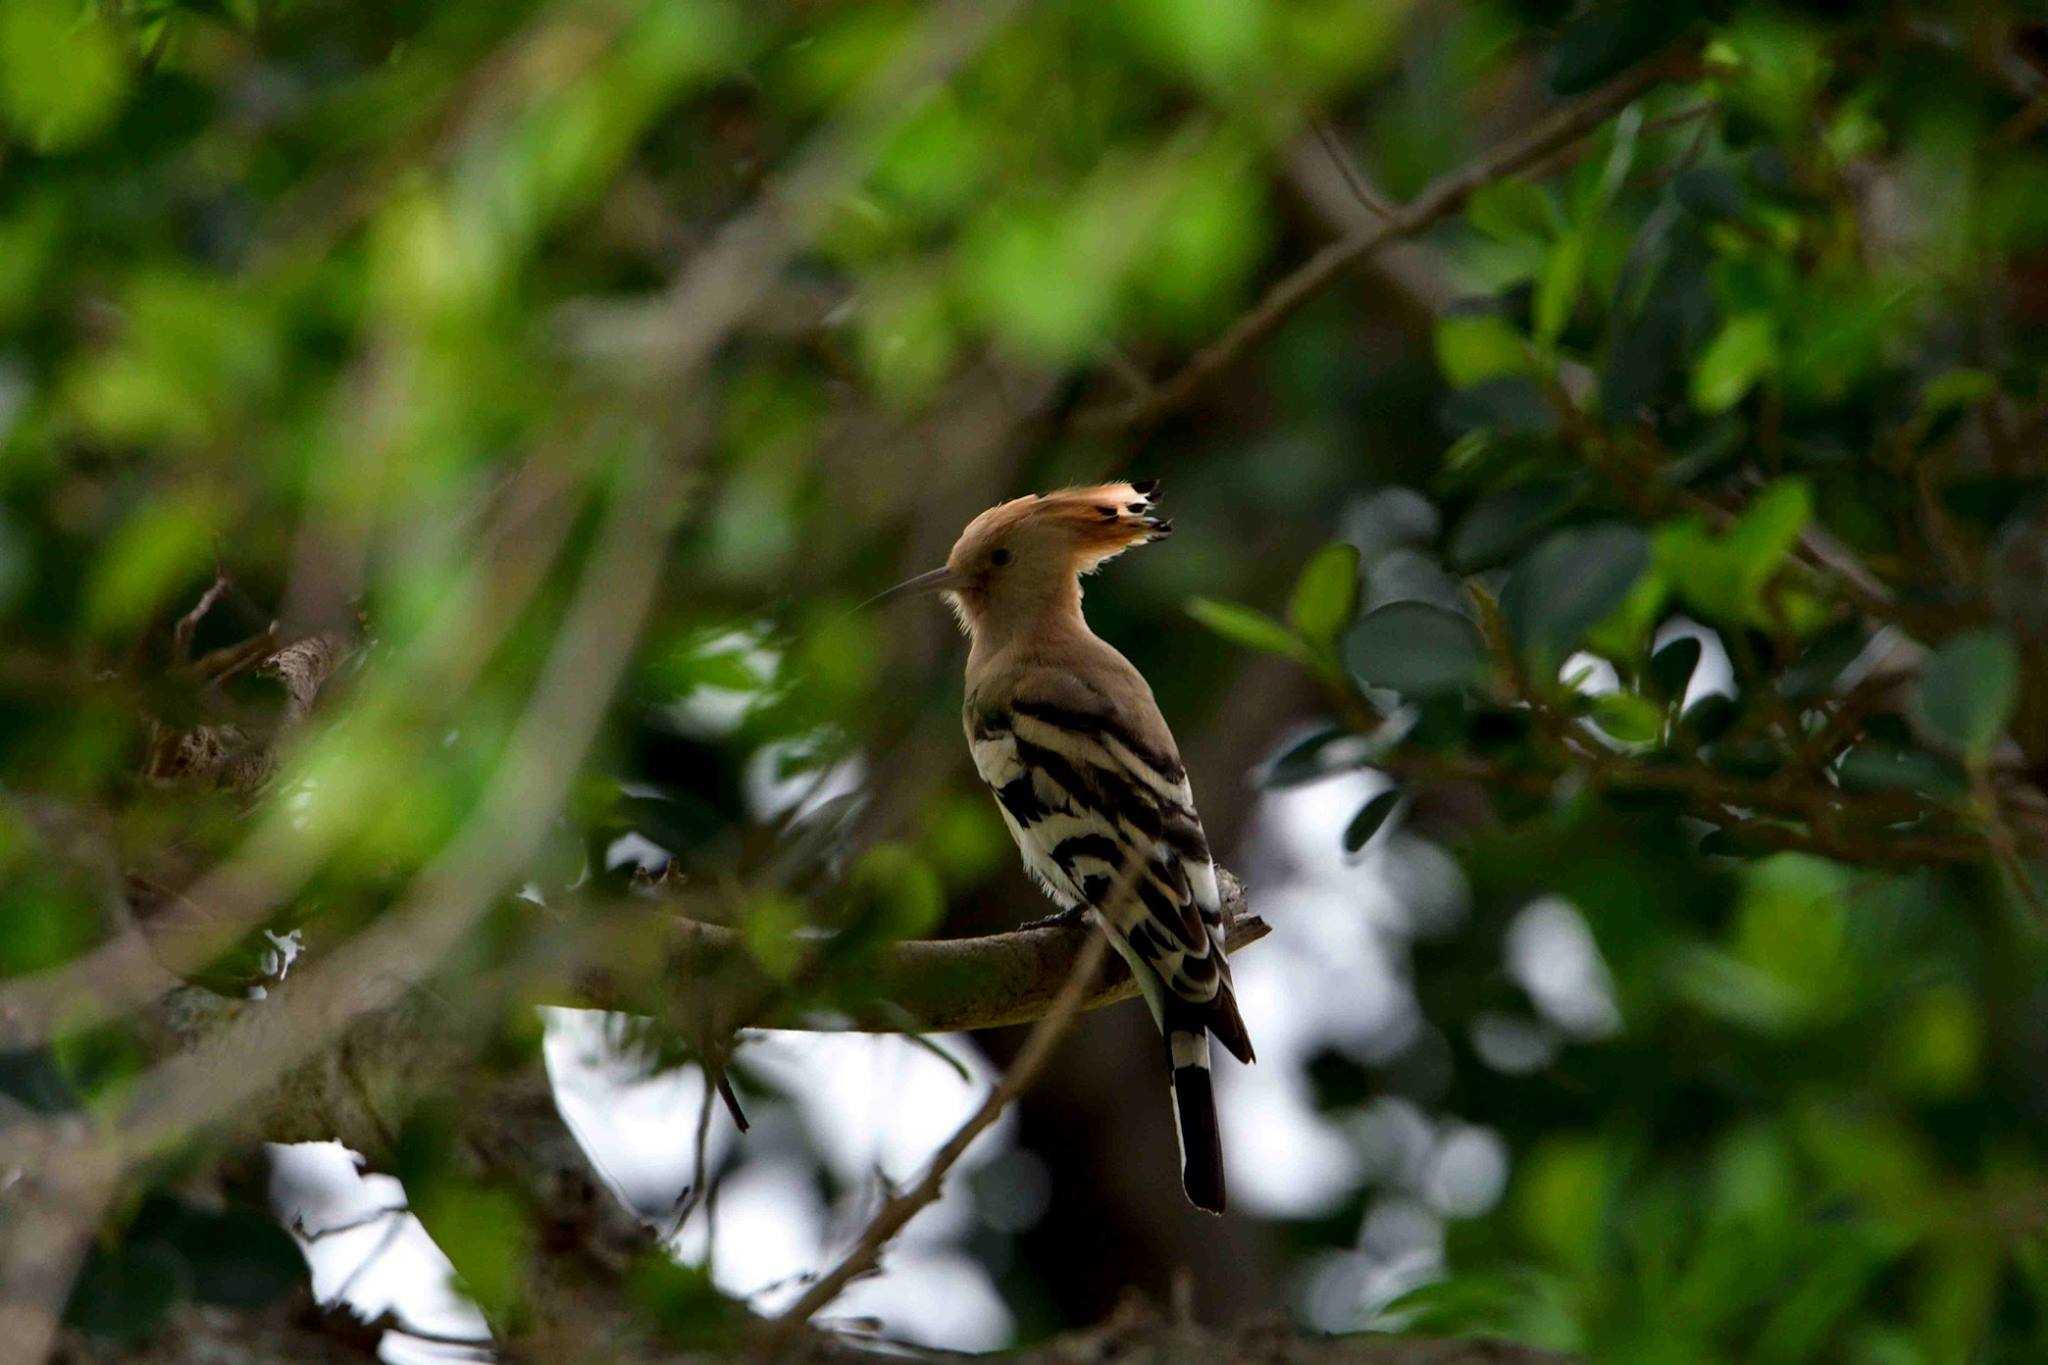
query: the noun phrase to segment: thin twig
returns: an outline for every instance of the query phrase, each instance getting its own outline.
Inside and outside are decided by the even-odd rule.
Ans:
[[[316,1229],[308,1229],[302,1219],[294,1220],[293,1229],[301,1240],[312,1243],[372,1226],[389,1217],[411,1213],[408,1205],[401,1203],[396,1205],[382,1206]]]
[[[1334,128],[1323,122],[1313,124],[1313,133],[1343,180],[1359,203],[1380,219],[1392,218],[1398,207],[1365,181]]]
[[[1079,1011],[1087,987],[1108,948],[1106,935],[1093,933],[1053,1005],[1033,1029],[1009,1070],[975,1111],[934,1155],[922,1177],[906,1190],[888,1197],[850,1251],[832,1270],[819,1278],[775,1323],[768,1347],[771,1353],[786,1345],[796,1331],[858,1276],[875,1265],[883,1249],[916,1213],[938,1199],[945,1177],[971,1144],[1034,1079]]]
[[[1598,128],[1609,117],[1658,84],[1692,70],[1693,58],[1688,54],[1668,54],[1637,67],[1557,109],[1533,128],[1431,182],[1413,199],[1389,215],[1327,245],[1267,291],[1257,304],[1146,398],[1085,410],[1076,419],[1081,426],[1097,430],[1148,426],[1189,401],[1204,386],[1275,329],[1346,268],[1393,241],[1422,232],[1459,209],[1477,188],[1515,175]]]
[[[409,1225],[403,1217],[394,1217],[373,1246],[349,1272],[326,1301],[331,1304],[345,1305],[350,1295],[367,1271],[390,1251]],[[377,1216],[384,1217],[405,1210],[384,1210]]]
[[[678,1199],[669,1225],[663,1232],[663,1242],[672,1242],[681,1234],[691,1215],[706,1196],[710,1118],[718,1092],[708,1063],[699,1063],[704,1087],[696,1120],[692,1178],[689,1185]]]

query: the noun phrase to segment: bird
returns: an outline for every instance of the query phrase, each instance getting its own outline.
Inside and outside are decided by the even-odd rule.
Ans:
[[[1028,873],[1062,909],[1051,921],[1093,923],[1127,963],[1163,1040],[1184,1189],[1194,1207],[1221,1215],[1227,1198],[1211,1070],[1211,1036],[1245,1065],[1256,1059],[1231,983],[1217,871],[1177,746],[1146,679],[1121,653],[1091,630],[1082,611],[1081,577],[1126,550],[1164,539],[1174,528],[1156,509],[1157,479],[1069,488],[1005,501],[972,519],[941,567],[896,586],[875,601],[922,593],[943,594],[969,638],[963,720],[974,767],[991,790]]]

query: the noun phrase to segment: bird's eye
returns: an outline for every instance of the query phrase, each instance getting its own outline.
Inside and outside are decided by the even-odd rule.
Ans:
[[[992,565],[1000,567],[1010,562],[1011,554],[1007,548],[997,548],[991,553],[990,560]]]

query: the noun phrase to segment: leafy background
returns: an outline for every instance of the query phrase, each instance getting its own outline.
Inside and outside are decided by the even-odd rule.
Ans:
[[[2048,33],[2025,6],[1183,0],[1015,5],[9,0],[0,23],[0,967],[23,992],[137,928],[240,1020],[399,961],[464,1048],[461,1085],[392,1084],[371,1159],[494,1337],[532,1346],[602,1300],[659,1340],[711,1341],[785,1289],[746,1279],[749,1218],[812,1209],[790,1270],[815,1269],[950,1125],[876,1138],[905,1113],[950,1117],[1017,1049],[1015,1030],[943,1042],[958,1067],[893,1041],[895,1117],[816,1100],[861,1063],[817,1043],[747,1039],[730,1060],[760,1133],[701,1138],[704,1047],[657,942],[614,930],[613,908],[657,898],[730,925],[794,1003],[857,999],[865,953],[890,937],[991,931],[1039,913],[957,738],[959,651],[938,613],[855,613],[867,593],[938,561],[966,518],[1001,496],[1116,473],[1163,476],[1179,534],[1090,584],[1091,620],[1151,678],[1187,754],[1213,837],[1277,932],[1239,966],[1262,1067],[1224,1078],[1236,1213],[1210,1224],[1179,1207],[1152,1043],[1131,1007],[1089,1018],[928,1219],[939,1277],[874,1301],[882,1332],[950,1345],[1024,1343],[1103,1320],[1129,1285],[1166,1302],[1182,1270],[1205,1319],[1287,1312],[1302,1328],[1492,1334],[1607,1360],[2024,1360],[2048,1350],[2041,847],[2048,832],[2048,511],[2041,319],[2048,308]],[[57,1349],[112,1354],[309,1295],[353,1297],[256,1138],[337,1136],[311,1119],[252,1132],[173,1092],[154,1025],[70,995],[5,1054],[8,1133],[129,1143],[65,1253],[78,1272]],[[549,1067],[565,1115],[575,1055],[606,1080],[593,1124],[641,1134],[643,1212],[671,1207],[697,1160],[733,1182],[722,1274],[704,1215],[569,1294],[542,1270],[576,1242],[463,1125],[529,1121],[505,1096]],[[159,933],[224,864],[271,878],[262,914],[183,954]],[[596,961],[631,1021],[535,1014]],[[1563,107],[1595,110],[1584,131],[1508,166],[1479,162]],[[966,1285],[992,1306],[966,1326],[917,1316]],[[18,1198],[6,1267],[48,1251]],[[1289,294],[1321,251],[1386,237]],[[808,925],[843,950],[824,974],[805,971]],[[308,640],[326,650],[310,673],[268,651]]]

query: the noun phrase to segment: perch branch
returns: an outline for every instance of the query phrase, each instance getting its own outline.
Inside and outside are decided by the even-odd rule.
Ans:
[[[1475,189],[1524,171],[1597,129],[1606,119],[1655,86],[1692,68],[1691,55],[1675,52],[1643,64],[1565,104],[1528,130],[1431,182],[1413,199],[1321,249],[1275,285],[1246,313],[1177,372],[1143,397],[1086,411],[1077,419],[1085,428],[1106,429],[1148,426],[1189,401],[1199,390],[1277,328],[1343,270],[1391,242],[1423,232],[1462,207]]]
[[[1053,1006],[1076,963],[1099,935],[1086,925],[1045,925],[972,938],[900,941],[881,950],[866,967],[876,997],[887,1009],[845,1017],[774,1018],[773,1027],[878,1032],[969,1031],[1030,1023],[1043,1017]],[[696,977],[717,980],[720,1003],[710,1006],[717,1027],[731,1027],[759,1021],[735,1017],[773,985],[752,963],[736,930],[679,916],[674,925],[679,957]],[[1233,952],[1268,935],[1271,925],[1247,908],[1244,889],[1234,876],[1218,868],[1224,899],[1227,950]],[[1113,957],[1095,969],[1083,984],[1079,1011],[1089,1011],[1135,996],[1136,988],[1121,960]],[[605,999],[602,989],[583,992],[580,1004]]]

